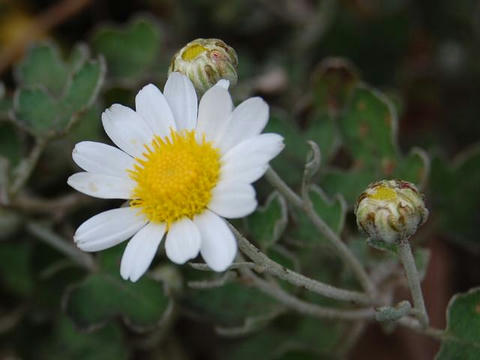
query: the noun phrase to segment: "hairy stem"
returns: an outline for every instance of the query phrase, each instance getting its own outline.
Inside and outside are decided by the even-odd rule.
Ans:
[[[405,239],[400,242],[398,249],[398,256],[404,267],[407,280],[411,293],[414,305],[414,309],[417,316],[420,322],[424,328],[428,328],[429,320],[428,315],[426,310],[422,291],[419,277],[414,258],[408,241],[409,240]]]
[[[411,329],[417,332],[436,339],[440,341],[447,340],[458,342],[462,341],[453,336],[446,334],[444,330],[439,329],[430,327],[425,327],[421,324],[415,319],[410,317],[404,317],[399,320],[398,323],[403,326]]]
[[[346,264],[348,264],[366,291],[372,296],[376,293],[374,282],[372,282],[364,268],[360,262],[340,238],[316,212],[313,207],[310,201],[305,201],[292,190],[279,176],[272,168],[269,168],[266,173],[266,177],[271,184],[281,193],[282,193],[289,202],[295,206],[303,210],[317,230],[324,235]]]
[[[342,289],[314,280],[280,265],[272,260],[247,240],[244,236],[240,234],[236,228],[229,224],[230,228],[235,235],[238,241],[239,247],[245,255],[246,255],[254,262],[262,267],[264,271],[297,286],[302,287],[326,297],[343,301],[348,301],[363,304],[371,304],[371,298],[365,294],[359,292]]]
[[[15,180],[11,186],[9,194],[11,198],[23,187],[29,178],[33,171],[40,157],[48,142],[48,138],[37,138],[34,146],[27,158],[22,161],[15,170]]]
[[[375,311],[373,308],[355,309],[351,309],[345,310],[325,307],[304,301],[290,294],[277,285],[263,279],[255,275],[251,269],[243,268],[239,270],[242,275],[249,279],[254,286],[263,292],[275,299],[289,308],[302,314],[324,319],[326,318],[331,319],[349,320],[370,319],[374,318]]]

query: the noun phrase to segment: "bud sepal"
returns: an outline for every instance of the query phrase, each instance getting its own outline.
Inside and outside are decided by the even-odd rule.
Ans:
[[[217,39],[204,39],[200,38],[190,42],[177,52],[173,57],[169,67],[169,74],[172,72],[179,72],[187,76],[193,83],[199,95],[203,93],[222,79],[228,80],[233,87],[237,82],[237,76],[238,58],[234,49],[221,40]]]
[[[417,230],[427,219],[429,213],[425,206],[423,196],[414,184],[406,181],[398,180],[383,180],[370,184],[367,188],[358,198],[355,208],[355,212],[358,227],[374,241],[382,241],[388,244],[396,244],[403,240],[407,239],[414,234]]]

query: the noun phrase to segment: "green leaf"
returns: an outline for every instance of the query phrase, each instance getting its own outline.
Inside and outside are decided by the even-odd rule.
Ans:
[[[338,193],[342,194],[346,201],[349,207],[353,206],[357,198],[365,189],[370,183],[374,182],[377,178],[372,172],[367,169],[346,171],[337,169],[328,169],[321,180],[322,187],[326,192],[331,194]]]
[[[73,286],[66,292],[64,301],[65,311],[80,329],[96,328],[114,317],[119,316],[130,326],[139,331],[155,327],[162,319],[171,304],[170,299],[165,295],[163,284],[144,276],[137,282],[133,283],[122,279],[119,274],[119,268],[122,246],[109,250],[106,254],[102,254],[102,268],[100,272],[89,275],[85,280],[78,284]]]
[[[420,280],[423,280],[426,274],[430,260],[431,254],[430,250],[427,248],[423,248],[419,247],[415,249],[414,253],[414,257]]]
[[[282,235],[287,225],[288,219],[288,213],[286,201],[279,193],[274,192],[268,197],[264,206],[257,209],[255,213],[251,215],[247,218],[248,230],[253,240],[259,245],[261,249],[265,250],[277,242]]]
[[[258,354],[262,354],[265,359],[279,360],[290,359],[306,360],[309,359],[335,359],[334,353],[341,347],[342,337],[349,326],[341,322],[336,322],[325,320],[321,320],[310,318],[299,318],[286,317],[282,328],[282,318],[278,320],[275,324],[249,337],[242,341],[232,345],[227,350],[229,360],[252,359],[258,358]]]
[[[323,111],[327,111],[330,115],[334,116],[342,111],[352,90],[359,80],[358,72],[354,65],[347,60],[342,58],[326,58],[318,64],[314,73],[312,82],[313,86],[314,98],[315,104],[318,110]]]
[[[308,140],[312,140],[319,146],[321,153],[322,161],[326,161],[332,157],[337,149],[339,144],[339,140],[336,128],[333,120],[331,117],[324,115],[320,115],[316,114],[310,121],[305,133],[305,138]]]
[[[0,82],[0,119],[4,119],[8,118],[8,114],[12,106],[12,102],[10,98],[6,96],[6,92],[5,89],[4,84]]]
[[[31,47],[23,61],[20,63],[15,72],[17,81],[22,87],[27,87],[43,85],[46,90],[53,95],[59,96],[63,89],[67,81],[68,75],[67,65],[62,60],[58,48],[52,43],[41,43]]]
[[[398,178],[412,182],[423,188],[429,175],[430,163],[427,155],[422,149],[414,148],[406,158],[400,152],[397,145],[396,131],[398,126],[397,114],[389,99],[381,93],[363,84],[359,84],[353,91],[348,105],[339,120],[339,125],[343,143],[353,160],[351,168],[346,170],[328,169],[321,181],[323,188],[330,192],[338,192],[344,194],[349,206],[353,206],[356,198],[365,188],[369,183],[383,179]]]
[[[397,253],[398,249],[398,245],[395,243],[389,243],[382,240],[367,238],[366,243],[370,246],[378,250],[385,251],[393,255]]]
[[[56,127],[56,119],[58,115],[58,106],[53,98],[44,90],[38,87],[36,88],[21,88],[17,90],[15,101],[15,115],[18,120],[22,122],[36,134],[43,134],[49,132],[51,129]]]
[[[264,330],[256,333],[252,336],[249,336],[245,339],[229,345],[225,352],[229,356],[223,358],[226,360],[235,360],[256,359],[259,354],[263,354],[263,358],[267,359],[271,359],[280,346],[282,345],[286,338],[286,335],[275,329],[269,328],[268,330]]]
[[[450,163],[439,157],[435,157],[432,161],[432,174],[430,182],[431,195],[436,223],[444,234],[448,234],[447,238],[465,246],[470,247],[480,248],[480,240],[478,236],[478,227],[480,204],[480,163],[480,144],[476,145],[463,152],[451,163]]]
[[[317,353],[311,351],[305,350],[289,350],[281,356],[279,357],[275,357],[274,360],[332,360],[337,358],[335,356],[321,355]]]
[[[102,61],[88,61],[83,64],[76,73],[73,74],[71,82],[61,103],[61,109],[64,116],[58,120],[58,126],[62,128],[66,127],[73,117],[79,116],[90,106],[97,96],[101,85],[104,74],[104,66]]]
[[[31,294],[34,287],[34,283],[32,271],[30,264],[32,256],[32,249],[29,243],[22,242],[0,242],[0,282],[13,293],[18,296],[27,296]]]
[[[309,193],[314,209],[321,218],[338,234],[342,231],[344,226],[347,207],[342,195],[336,195],[332,200],[319,188],[315,186],[312,186]],[[305,214],[302,212],[294,210],[293,214],[296,221],[296,225],[291,236],[297,240],[300,240],[306,243],[314,244],[324,239],[322,235],[318,233]]]
[[[101,121],[98,120],[101,119],[101,111],[99,107],[94,105],[79,115],[79,118],[75,125],[69,133],[68,138],[71,144],[75,144],[81,141],[104,141],[103,132]]]
[[[102,60],[87,60],[87,53],[85,47],[80,46],[75,49],[71,58],[71,64],[63,63],[59,58],[53,45],[40,45],[34,47],[25,61],[18,69],[18,76],[21,84],[14,97],[14,113],[16,120],[21,122],[36,135],[44,135],[56,131],[62,131],[71,123],[79,118],[88,108],[96,98],[105,73],[105,66]],[[62,75],[53,79],[44,74],[37,74],[34,70],[37,61],[50,62],[49,64],[39,64],[40,68],[55,69],[60,66],[63,70],[56,69],[62,74],[66,71],[66,76]],[[62,89],[61,93],[52,93],[51,86]],[[63,82],[60,87],[59,81]]]
[[[430,172],[430,159],[427,153],[423,149],[417,148],[413,148],[407,156],[399,163],[398,167],[394,170],[393,177],[397,178],[417,184],[420,188],[424,188],[428,179]]]
[[[209,289],[193,290],[188,291],[183,301],[185,305],[197,313],[207,318],[220,325],[227,326],[238,326],[243,324],[246,318],[261,316],[279,307],[272,299],[255,288],[236,282],[230,282],[224,286]]]
[[[13,125],[6,123],[0,123],[0,156],[8,159],[10,167],[16,166],[19,162],[21,158],[22,152],[22,144],[19,135]]]
[[[124,27],[115,27],[111,26],[101,28],[94,34],[91,42],[95,51],[105,56],[109,68],[108,76],[117,80],[129,80],[137,78],[152,68],[158,59],[159,52],[162,38],[160,29],[154,21],[148,18],[139,18]]]
[[[278,133],[284,137],[285,147],[283,151],[271,162],[271,166],[277,171],[284,181],[291,185],[300,183],[303,172],[302,165],[304,162],[307,152],[309,149],[307,144],[299,129],[293,120],[288,118],[286,115],[277,111],[272,113],[264,132]]]
[[[86,359],[91,360],[120,360],[129,358],[129,351],[125,344],[124,337],[120,327],[115,324],[110,324],[93,332],[85,333],[77,330],[69,319],[65,317],[61,317],[57,322],[51,342],[41,352],[40,359],[59,360],[67,359],[74,360],[82,360]]]
[[[466,293],[455,295],[450,301],[447,311],[447,326],[444,339],[439,352],[436,357],[437,360],[476,360],[480,358],[480,337],[479,333],[480,325],[480,288],[474,288]]]
[[[396,113],[387,98],[380,93],[363,85],[359,85],[353,92],[348,111],[340,118],[340,126],[346,145],[350,152],[354,157],[357,164],[361,167],[377,167],[379,159],[382,163],[395,160],[398,154],[397,147],[395,141],[397,122]]]

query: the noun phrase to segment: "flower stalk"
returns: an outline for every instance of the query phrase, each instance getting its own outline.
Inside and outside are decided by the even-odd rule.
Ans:
[[[415,262],[408,239],[402,239],[398,246],[398,256],[405,270],[407,280],[411,293],[414,305],[414,313],[417,317],[424,328],[427,328],[429,324],[429,319],[425,305],[418,272],[416,267]]]
[[[231,230],[237,239],[240,250],[253,261],[264,269],[264,271],[288,282],[296,286],[302,287],[321,295],[330,298],[343,301],[347,301],[362,304],[371,304],[371,298],[365,294],[359,292],[342,289],[312,279],[284,267],[272,260],[247,240],[236,228],[229,224]]]
[[[346,245],[342,242],[340,238],[325,222],[315,211],[310,201],[305,201],[292,190],[271,167],[266,172],[266,179],[293,205],[303,210],[317,230],[324,235],[337,252],[344,262],[349,265],[363,287],[372,298],[376,292],[375,286],[362,265],[359,261]]]

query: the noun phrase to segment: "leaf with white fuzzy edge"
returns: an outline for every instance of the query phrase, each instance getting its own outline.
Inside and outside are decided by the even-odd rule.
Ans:
[[[450,301],[447,310],[447,327],[443,337],[442,345],[435,359],[438,360],[475,360],[480,359],[480,287],[472,289],[465,293],[454,295]]]
[[[282,236],[286,228],[288,221],[288,211],[286,201],[279,193],[275,191],[269,195],[264,206],[257,208],[256,212],[247,218],[248,229],[254,241],[259,245],[262,250],[265,250],[275,244]]]
[[[100,27],[94,34],[90,42],[95,52],[104,56],[109,69],[108,76],[110,82],[113,82],[130,85],[143,77],[159,62],[159,55],[162,39],[162,34],[160,28],[153,18],[145,16],[135,18],[127,24],[119,26],[115,25],[108,25]]]
[[[59,97],[65,87],[69,75],[67,64],[62,60],[59,48],[52,42],[42,42],[31,46],[23,60],[18,65],[14,70],[15,79],[21,87],[29,87],[42,85],[47,93],[55,97]]]
[[[244,322],[241,326],[226,327],[220,326],[215,327],[215,330],[219,335],[227,337],[242,337],[263,329],[274,320],[287,311],[283,306],[279,306],[272,309],[266,313],[256,316],[247,317]]]
[[[478,216],[480,209],[480,188],[478,185],[480,181],[480,143],[476,143],[463,151],[451,161],[447,161],[442,157],[438,156],[434,156],[432,162],[432,175],[429,183],[429,187],[431,194],[431,200],[435,209],[435,215],[434,219],[436,224],[447,237],[448,240],[452,240],[468,249],[476,250],[480,249],[480,239],[478,236]]]
[[[348,105],[339,118],[339,126],[343,144],[352,157],[353,163],[349,170],[329,169],[324,173],[321,181],[322,187],[331,193],[343,193],[349,205],[353,206],[356,198],[369,183],[387,178],[398,178],[412,182],[422,188],[426,183],[430,170],[430,163],[428,155],[422,149],[414,148],[406,156],[401,153],[397,141],[398,115],[390,100],[383,93],[360,82],[352,91],[349,97]]]
[[[88,60],[88,51],[85,45],[79,45],[73,50],[69,63],[62,61],[55,46],[48,43],[33,46],[27,57],[16,70],[16,76],[20,84],[14,95],[13,108],[9,116],[19,123],[35,136],[42,136],[67,131],[95,101],[104,78],[105,72],[105,64],[101,57],[95,60]],[[49,77],[47,70],[51,72],[60,74]],[[39,61],[41,66],[36,69]],[[45,69],[41,73],[39,69]]]
[[[112,319],[116,317],[122,318],[127,325],[134,330],[140,332],[149,331],[165,321],[170,315],[174,305],[172,300],[166,295],[165,285],[154,280],[145,275],[136,283],[121,279],[119,272],[119,266],[124,246],[120,245],[102,252],[100,256],[100,270],[87,276],[83,281],[68,288],[64,295],[62,304],[65,312],[73,321],[77,327],[83,330],[92,330],[103,326]]]
[[[264,294],[256,288],[244,283],[237,279],[235,279],[220,287],[196,289],[187,289],[181,301],[184,308],[201,317],[214,323],[218,326],[229,328],[234,327],[240,327],[244,326],[246,319],[258,317],[270,313],[279,306],[272,298]]]

